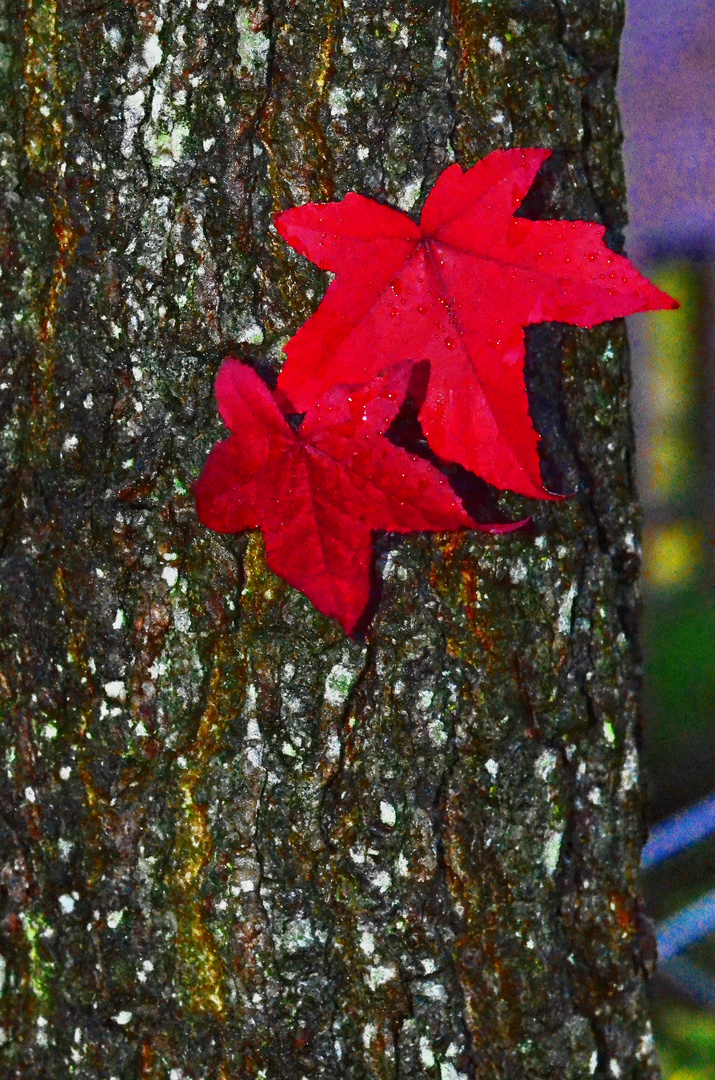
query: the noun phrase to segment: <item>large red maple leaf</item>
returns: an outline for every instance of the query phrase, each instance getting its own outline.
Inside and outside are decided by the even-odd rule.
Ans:
[[[271,392],[252,369],[231,357],[224,362],[217,379],[216,396],[221,416],[234,435],[213,447],[194,492],[200,521],[221,533],[259,527],[264,533],[268,566],[311,600],[322,612],[337,619],[348,632],[353,631],[369,599],[372,530],[381,529],[398,532],[476,528],[492,532],[508,532],[518,525],[480,525],[471,520],[439,470],[382,437],[405,398],[412,365],[404,361],[360,387],[333,387],[314,402],[297,431],[281,413]]]
[[[531,496],[548,497],[541,480],[536,434],[529,416],[524,374],[524,327],[544,321],[560,321],[586,327],[633,312],[678,306],[637,272],[628,259],[611,251],[603,242],[604,226],[580,221],[535,221],[513,216],[550,151],[542,149],[496,151],[464,173],[458,163],[445,169],[426,201],[419,226],[406,214],[352,192],[338,203],[304,205],[277,215],[275,224],[283,238],[313,262],[336,275],[318,309],[285,346],[287,360],[277,385],[298,410],[308,408],[313,399],[333,385],[368,380],[388,365],[404,358],[430,361],[432,375],[419,419],[432,449],[444,459],[460,463],[495,486]]]

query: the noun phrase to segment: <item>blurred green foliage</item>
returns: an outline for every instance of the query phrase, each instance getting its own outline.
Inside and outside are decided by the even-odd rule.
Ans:
[[[690,1008],[663,1000],[653,1003],[653,1025],[658,1047],[664,1080],[712,1080],[715,1075],[715,1017],[696,1008]]]
[[[715,575],[707,437],[712,402],[707,391],[710,350],[708,326],[711,320],[711,271],[697,259],[671,257],[655,261],[648,273],[661,287],[682,302],[679,311],[650,314],[641,327],[639,360],[642,391],[638,429],[640,492],[644,510],[644,600],[642,630],[644,657],[644,749],[649,821],[660,821],[715,791],[715,605],[711,580]],[[673,983],[657,978],[654,985],[653,1024],[665,1080],[715,1080],[715,1013],[682,1002]],[[649,912],[657,921],[667,917],[715,886],[715,837],[710,838],[646,874],[645,889]],[[689,950],[688,959],[715,978],[715,936]]]
[[[643,620],[643,644],[645,656],[645,733],[644,760],[648,776],[649,800],[652,820],[661,819],[715,790],[715,602],[702,585],[665,598],[653,594],[647,598]],[[705,887],[712,888],[712,880]]]
[[[650,820],[660,820],[715,791],[715,602],[701,581],[700,586],[669,593],[667,599],[655,591],[647,593],[643,616],[643,642],[645,658],[645,721],[644,760],[648,778]],[[664,1080],[715,1080],[715,1014],[677,1001],[670,987],[662,983],[653,1005],[653,1023]],[[648,874],[645,883],[649,911],[657,919],[666,917],[710,888],[715,881],[715,838],[708,839]],[[715,975],[715,941],[707,939],[688,955],[705,970]]]

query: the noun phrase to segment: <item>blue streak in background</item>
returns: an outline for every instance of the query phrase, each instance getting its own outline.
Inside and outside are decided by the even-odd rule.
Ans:
[[[715,891],[714,889],[671,917],[661,922],[657,927],[658,954],[661,962],[665,963],[675,957],[700,940],[715,931]]]
[[[715,832],[715,794],[692,807],[656,826],[642,852],[642,868],[647,869],[656,866],[672,856],[684,850]]]
[[[654,828],[642,854],[642,865],[644,869],[652,868],[715,833],[715,794],[660,824]],[[660,963],[666,966],[689,947],[715,931],[715,889],[657,925],[656,931]],[[692,965],[686,972],[684,960],[679,971],[674,964],[666,972],[675,980],[684,984],[689,970],[691,984],[699,970]],[[709,989],[715,991],[715,979]],[[701,973],[703,979],[710,978]]]

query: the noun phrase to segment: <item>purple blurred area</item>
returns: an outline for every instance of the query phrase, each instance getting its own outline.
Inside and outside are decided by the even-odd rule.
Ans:
[[[652,1017],[665,1080],[711,1080],[715,1075],[715,670],[715,212],[715,0],[627,0],[619,83],[630,223],[626,235],[626,249],[640,269],[681,302],[680,310],[630,318],[638,484],[643,513],[643,577],[641,637],[644,657],[644,756],[650,822],[659,822],[645,851],[647,906],[657,923],[661,958],[675,957],[653,984]]]
[[[620,98],[625,137],[624,151],[629,193],[628,250],[636,258],[663,247],[688,251],[712,252],[715,248],[715,0],[628,0],[626,24],[622,41],[620,80]]]

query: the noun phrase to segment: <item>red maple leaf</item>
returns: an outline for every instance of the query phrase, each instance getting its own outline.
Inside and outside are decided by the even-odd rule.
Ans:
[[[426,202],[419,226],[406,214],[351,192],[338,203],[304,205],[276,216],[279,233],[297,250],[336,276],[318,309],[285,346],[287,360],[277,385],[298,410],[308,408],[312,400],[333,385],[368,380],[388,365],[405,358],[430,361],[432,376],[419,418],[432,449],[443,459],[457,462],[497,487],[531,496],[549,497],[541,482],[536,433],[530,420],[524,377],[524,326],[545,321],[560,321],[586,327],[638,311],[678,306],[637,272],[628,259],[612,252],[603,242],[604,226],[580,221],[535,221],[513,216],[550,151],[541,149],[496,151],[464,173],[457,163],[444,170]]]
[[[381,529],[398,532],[476,528],[492,532],[507,532],[518,525],[479,525],[468,516],[443,475],[429,463],[392,444],[382,434],[394,418],[406,394],[412,366],[404,361],[360,387],[333,387],[314,402],[297,431],[287,422],[270,391],[253,370],[231,357],[221,366],[215,388],[220,413],[233,435],[213,447],[194,492],[201,522],[221,533],[259,527],[264,533],[268,566],[311,600],[322,612],[335,618],[352,633],[369,599],[372,530]]]

